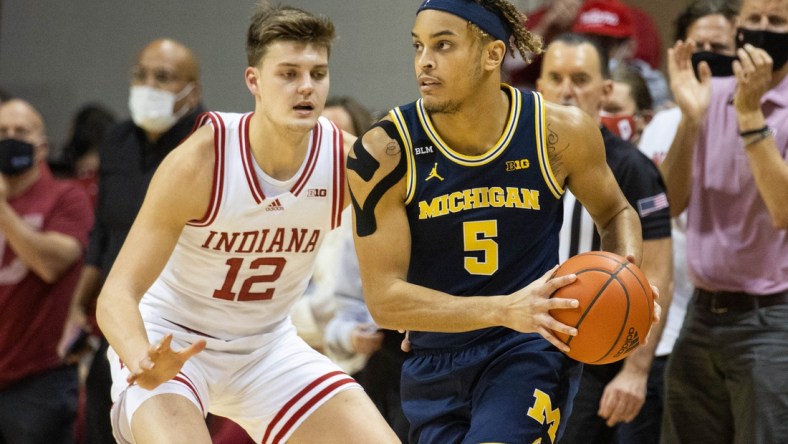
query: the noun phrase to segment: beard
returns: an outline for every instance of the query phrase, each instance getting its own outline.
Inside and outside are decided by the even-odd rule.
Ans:
[[[423,105],[426,111],[431,114],[456,114],[462,109],[463,105],[462,100],[454,98],[441,101],[432,97],[423,98]],[[469,73],[467,82],[471,85],[466,88],[469,90],[476,90],[483,80],[483,72],[480,65],[476,64],[475,68]]]
[[[424,100],[423,104],[426,111],[431,115],[436,114],[453,114],[458,112],[461,108],[461,104],[456,101],[451,100],[447,100],[442,102],[437,103],[432,101]]]

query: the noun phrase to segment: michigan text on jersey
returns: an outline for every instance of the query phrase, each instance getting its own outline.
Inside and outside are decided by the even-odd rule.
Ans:
[[[502,207],[535,210],[539,210],[539,191],[524,188],[510,187],[503,188],[499,187],[482,187],[453,192],[435,197],[430,202],[424,201],[419,201],[419,219],[431,218],[473,209],[492,207],[498,208]]]

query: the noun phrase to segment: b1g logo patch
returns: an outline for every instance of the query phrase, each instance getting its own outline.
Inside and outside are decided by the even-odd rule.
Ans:
[[[530,166],[530,161],[527,159],[519,159],[521,160],[506,161],[506,172],[512,171],[528,169]]]
[[[326,197],[327,195],[327,189],[323,188],[310,188],[312,189],[307,189],[307,197],[313,198],[317,198]]]

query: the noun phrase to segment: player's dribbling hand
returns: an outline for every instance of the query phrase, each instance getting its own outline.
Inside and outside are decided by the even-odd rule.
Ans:
[[[204,349],[206,345],[206,340],[200,340],[177,352],[171,349],[172,334],[168,334],[156,345],[151,345],[146,356],[139,363],[137,371],[132,371],[127,379],[128,384],[135,383],[144,389],[151,390],[161,384],[174,378],[187,360]]]
[[[506,309],[507,319],[504,325],[515,330],[525,333],[537,332],[564,353],[569,352],[569,347],[554,335],[554,331],[573,336],[577,334],[577,329],[559,322],[550,314],[551,310],[569,309],[578,307],[579,303],[576,299],[556,298],[549,298],[557,289],[570,284],[576,280],[576,275],[572,274],[555,278],[551,278],[558,267],[558,265],[524,288],[506,297]]]

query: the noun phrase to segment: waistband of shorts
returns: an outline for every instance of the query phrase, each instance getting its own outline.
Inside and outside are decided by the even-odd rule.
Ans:
[[[256,335],[225,339],[208,336],[196,332],[180,324],[161,317],[155,318],[148,316],[144,318],[146,328],[151,328],[163,334],[172,333],[175,338],[191,343],[201,340],[207,341],[207,349],[232,353],[251,353],[264,347],[271,342],[286,334],[296,334],[296,329],[288,317],[276,324],[268,331]]]
[[[755,295],[743,292],[712,291],[696,288],[694,292],[694,304],[697,306],[715,314],[722,314],[730,312],[744,312],[777,305],[788,305],[788,290],[776,293],[764,295]]]
[[[413,348],[410,353],[415,356],[421,356],[443,354],[469,351],[481,347],[487,347],[498,344],[518,335],[528,336],[535,335],[541,338],[539,334],[521,333],[517,331],[506,328],[501,328],[502,333],[479,340],[471,342],[470,343],[453,347],[439,348]]]

